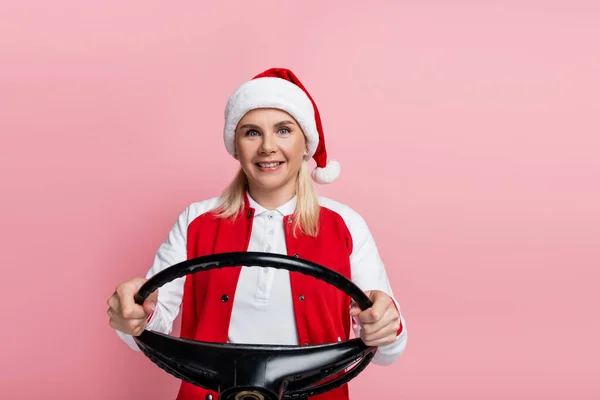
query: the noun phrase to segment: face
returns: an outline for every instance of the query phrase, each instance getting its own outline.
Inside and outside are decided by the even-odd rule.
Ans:
[[[307,152],[305,138],[302,130],[293,117],[283,111],[275,109],[258,109],[248,112],[240,121],[235,133],[236,156],[248,178],[250,187],[263,191],[288,190],[293,193],[299,169]]]

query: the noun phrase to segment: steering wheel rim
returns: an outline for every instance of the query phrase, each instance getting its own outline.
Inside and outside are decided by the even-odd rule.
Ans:
[[[159,367],[177,378],[192,384],[217,393],[222,400],[266,400],[301,399],[330,391],[354,379],[371,361],[378,347],[365,345],[360,338],[329,344],[305,346],[217,343],[172,337],[161,333],[145,330],[138,336],[134,336],[134,341],[146,356]],[[353,299],[362,310],[372,307],[372,302],[361,289],[343,275],[316,263],[293,256],[259,252],[228,252],[208,255],[191,259],[178,263],[159,272],[146,281],[134,296],[135,302],[141,305],[150,294],[165,284],[180,277],[217,268],[238,267],[243,265],[276,268],[304,274],[323,281],[341,290]]]

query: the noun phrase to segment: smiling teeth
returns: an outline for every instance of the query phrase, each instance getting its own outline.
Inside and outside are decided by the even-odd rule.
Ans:
[[[258,163],[260,167],[267,168],[274,167],[280,164],[280,162],[272,162],[270,163]]]

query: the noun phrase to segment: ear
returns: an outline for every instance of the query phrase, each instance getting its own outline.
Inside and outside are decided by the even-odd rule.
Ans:
[[[237,145],[237,141],[236,143],[234,138],[234,143],[233,158],[237,160],[239,159]]]

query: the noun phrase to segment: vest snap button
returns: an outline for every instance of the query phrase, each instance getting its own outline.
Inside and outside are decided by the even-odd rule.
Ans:
[[[230,297],[226,294],[223,294],[221,297],[221,301],[224,303],[228,302],[229,298]]]
[[[288,219],[288,223],[291,223],[292,222],[292,218],[290,216]]]
[[[252,216],[252,211],[250,211],[252,210],[248,211],[247,216],[247,218],[251,218]]]
[[[305,298],[304,295],[300,295],[299,298],[300,301],[304,301]]]
[[[299,256],[296,252],[296,254],[294,254],[294,257],[299,258]]]
[[[304,346],[309,346],[309,344],[310,343],[306,342],[305,341]]]

